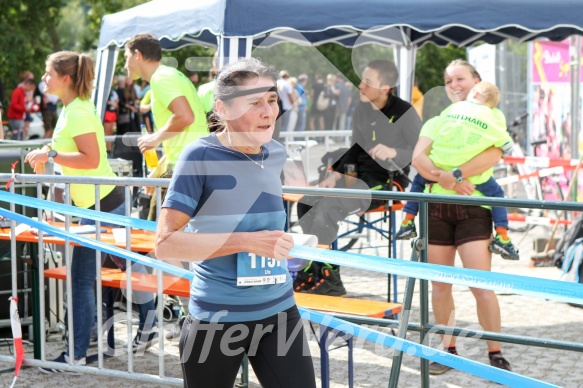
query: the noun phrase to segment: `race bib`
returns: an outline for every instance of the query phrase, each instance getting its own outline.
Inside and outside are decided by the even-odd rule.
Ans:
[[[285,283],[286,281],[288,272],[285,260],[281,261],[247,252],[239,252],[237,258],[237,286],[253,286]]]

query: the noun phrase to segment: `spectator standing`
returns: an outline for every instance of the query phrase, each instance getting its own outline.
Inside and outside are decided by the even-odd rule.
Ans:
[[[94,63],[88,55],[65,51],[49,55],[46,64],[46,72],[43,79],[46,84],[46,92],[57,95],[64,104],[54,132],[52,143],[29,153],[25,159],[38,175],[45,173],[45,163],[58,163],[61,167],[63,175],[89,177],[112,177],[116,176],[108,162],[102,123],[90,98],[94,77]],[[68,296],[72,309],[73,321],[74,355],[64,352],[54,361],[78,365],[85,365],[96,309],[94,287],[96,276],[95,249],[76,245],[73,250],[71,265],[72,295]],[[134,351],[148,347],[157,340],[158,334],[155,329],[156,317],[152,293],[134,292],[133,299],[138,305],[140,316],[138,331],[133,343]],[[123,186],[100,185],[99,211],[125,216],[125,198]],[[71,199],[76,207],[94,210],[96,203],[93,185],[79,184],[72,184],[70,191]],[[83,217],[78,223],[82,225],[94,225],[96,221]],[[142,264],[134,264],[132,270],[138,272],[147,272]],[[43,373],[59,373],[64,371],[51,368],[40,368]],[[120,268],[125,269],[125,261],[117,258],[113,258]]]
[[[118,114],[117,114],[119,106],[119,97],[117,93],[113,88],[113,82],[108,98],[103,122],[105,134],[107,136],[113,136],[116,125]],[[111,140],[106,142],[107,151],[108,155],[112,155],[112,144]]]
[[[290,119],[290,115],[288,112],[292,109],[292,105],[294,100],[293,92],[294,90],[289,80],[289,76],[287,70],[281,70],[279,74],[280,77],[277,82],[278,93],[281,105],[281,112],[279,113],[280,117],[278,120],[281,130],[286,131],[288,130],[288,126]],[[277,136],[275,140],[278,140]]]
[[[327,74],[327,81],[324,87],[322,92],[328,100],[327,108],[323,109],[324,125],[324,130],[330,130],[334,129],[334,121],[336,116],[337,106],[338,104],[337,99],[340,92],[336,87],[336,76],[333,74]]]
[[[306,112],[308,100],[306,90],[308,80],[308,76],[304,74],[298,75],[298,81],[296,87],[296,91],[298,96],[300,100],[297,106],[297,110],[298,114],[297,122],[295,127],[295,131],[304,131],[306,128]]]
[[[324,130],[325,127],[324,122],[324,115],[323,110],[318,109],[317,102],[320,95],[324,89],[324,85],[323,80],[321,75],[317,74],[315,77],[315,81],[313,85],[311,96],[312,103],[311,104],[309,124],[310,130]]]
[[[492,218],[491,211],[485,207],[451,204],[429,203],[428,255],[430,263],[449,266],[454,266],[457,251],[465,268],[491,271],[491,254],[488,249],[492,236]],[[447,149],[433,150],[433,140],[439,133],[428,136],[427,130],[433,127],[428,125],[421,134],[414,152],[413,165],[425,179],[434,180],[438,182],[427,187],[425,192],[438,194],[483,196],[476,188],[476,184],[484,183],[492,177],[493,171],[492,167],[500,160],[503,151],[499,148],[491,147],[481,151],[474,149],[466,155],[466,161],[457,166],[444,163],[439,169],[429,156],[445,161],[450,160]],[[444,73],[445,91],[452,102],[462,101],[466,100],[470,91],[480,80],[480,76],[473,66],[464,60],[456,60],[449,64]],[[494,291],[477,288],[470,288],[476,302],[478,319],[484,330],[491,332],[501,332],[501,315],[497,297]],[[432,304],[436,324],[447,326],[455,325],[455,304],[453,298],[451,284],[432,282]],[[487,340],[488,354],[491,365],[506,370],[511,370],[510,364],[502,355],[500,342]],[[444,350],[452,354],[457,354],[456,336],[442,335],[442,343]],[[429,367],[429,373],[436,375],[445,373],[452,368],[433,361]],[[463,172],[462,183],[454,175],[455,168]],[[470,137],[468,144],[473,143],[475,139]],[[450,146],[460,146],[458,141]]]
[[[296,125],[298,118],[298,105],[302,102],[299,99],[299,95],[296,89],[297,83],[297,78],[293,77],[289,77],[288,81],[292,89],[291,98],[292,105],[288,113],[289,116],[286,131],[291,132],[295,130]]]
[[[351,94],[349,89],[346,84],[345,80],[342,74],[338,73],[336,77],[335,89],[338,91],[337,100],[337,108],[335,114],[335,118],[334,125],[333,129],[337,130],[341,130],[346,129],[346,118],[347,112],[351,102]]]
[[[168,178],[172,177],[174,168],[183,149],[192,142],[208,133],[206,115],[193,83],[182,73],[175,69],[161,64],[162,51],[160,43],[156,37],[150,34],[137,34],[126,43],[124,56],[126,60],[125,67],[128,72],[128,76],[133,79],[142,79],[150,83],[151,89],[151,108],[155,125],[155,132],[141,136],[138,141],[138,145],[141,152],[155,148],[162,143],[164,150],[164,157],[159,161],[159,165],[149,176],[153,178],[159,177]],[[149,219],[157,220],[156,196],[154,192],[150,204],[150,212]],[[166,334],[167,339],[176,338],[185,319],[180,319],[177,326]],[[161,193],[163,201],[165,195],[165,189]]]
[[[45,93],[46,85],[42,79],[38,85],[38,89],[42,95],[42,101],[41,110],[42,114],[45,133],[44,138],[51,138],[54,129],[57,121],[57,110],[58,96],[53,95],[49,93]]]
[[[7,116],[12,133],[12,140],[25,140],[25,117],[28,112],[30,112],[30,104],[28,106],[27,95],[31,95],[36,87],[36,82],[32,79],[26,79],[21,86],[17,86],[13,91],[11,95],[10,105],[8,109]]]
[[[183,148],[191,142],[208,133],[206,118],[205,114],[193,84],[185,75],[173,68],[161,64],[161,44],[152,34],[139,34],[130,39],[125,46],[126,69],[130,78],[135,79],[142,78],[150,83],[152,94],[152,110],[157,130],[153,133],[140,137],[138,143],[141,152],[153,149],[162,143],[167,164],[162,174],[169,176]]]
[[[137,140],[129,136],[123,136],[126,134],[139,134],[139,113],[138,115],[139,101],[134,86],[134,80],[119,76],[118,87],[117,93],[119,98],[118,107],[118,116],[116,136],[113,153],[113,157],[132,161],[133,176],[138,177],[143,177],[144,173],[143,168],[143,157],[137,146]],[[134,194],[137,194],[137,188],[134,188]]]

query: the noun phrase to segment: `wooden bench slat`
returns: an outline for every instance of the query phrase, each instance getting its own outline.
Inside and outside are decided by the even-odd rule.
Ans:
[[[170,275],[163,275],[163,294],[188,297],[190,296],[190,282],[186,279]],[[157,275],[132,272],[132,289],[138,291],[153,292],[157,292]],[[127,282],[127,274],[118,269],[106,268],[102,268],[102,285],[115,288],[126,288]],[[61,280],[66,280],[66,267],[62,266],[56,268],[45,270],[45,277],[49,278],[53,278]]]
[[[320,311],[338,313],[361,316],[374,317],[380,318],[401,312],[401,305],[396,303],[392,303],[343,297],[321,295],[302,293],[295,293],[296,305]]]
[[[401,312],[401,304],[351,298],[301,293],[295,293],[295,299],[298,306],[320,311],[345,314],[380,318]],[[186,279],[170,275],[163,275],[163,294],[190,297],[190,282]],[[126,288],[127,282],[127,274],[118,269],[102,268],[102,286],[117,288]],[[132,287],[135,291],[157,292],[157,275],[132,272]],[[45,277],[66,280],[66,267],[62,266],[44,271]]]

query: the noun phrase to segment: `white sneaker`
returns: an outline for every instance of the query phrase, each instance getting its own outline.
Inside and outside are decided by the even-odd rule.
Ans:
[[[78,365],[82,366],[86,365],[86,357],[76,360],[72,362],[66,352],[62,352],[60,356],[51,361],[55,362],[66,363],[70,365]],[[76,372],[47,367],[40,367],[39,371],[46,374],[52,374],[59,373],[73,375],[77,375],[81,373]]]

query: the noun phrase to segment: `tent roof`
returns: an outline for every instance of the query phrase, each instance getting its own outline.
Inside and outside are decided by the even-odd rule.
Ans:
[[[286,31],[300,31],[311,44],[316,45],[331,42],[351,46],[373,41],[387,44],[387,32],[377,27],[398,27],[416,47],[431,42],[440,45],[454,44],[460,46],[467,46],[477,42],[497,43],[509,38],[525,41],[544,36],[555,41],[583,32],[583,8],[577,0],[490,0],[486,1],[450,0],[364,0],[360,2],[351,0],[220,0],[154,0],[148,3],[103,17],[99,43],[99,50],[111,45],[121,46],[136,33],[148,32],[160,37],[164,49],[173,49],[192,44],[217,45],[217,34],[229,37],[254,37],[254,43],[259,45],[268,35],[270,44],[286,41]],[[362,31],[375,29],[380,31],[365,34],[363,39]]]

